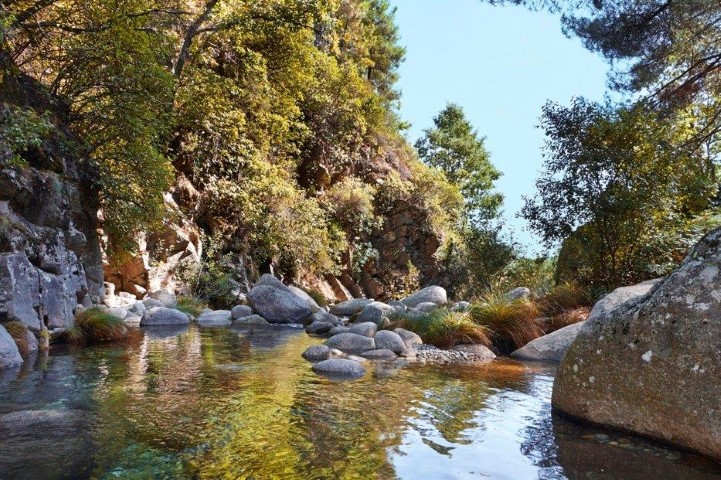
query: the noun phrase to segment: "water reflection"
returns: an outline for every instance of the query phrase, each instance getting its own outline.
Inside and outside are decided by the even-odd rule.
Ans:
[[[173,329],[136,330],[127,344],[83,349],[59,348],[0,376],[0,425],[18,425],[11,412],[42,411],[41,422],[10,439],[0,435],[0,478],[258,478],[529,478],[552,479],[682,478],[693,479],[721,478],[708,463],[692,464],[697,458],[589,429],[552,416],[549,405],[554,370],[501,360],[482,366],[456,368],[381,364],[359,381],[335,383],[314,375],[299,354],[316,341],[294,328],[211,328],[200,330],[192,326]],[[64,452],[63,468],[43,469],[26,467],[58,462],[57,450]],[[67,448],[50,448],[48,437]],[[49,432],[66,432],[66,438],[47,436]]]

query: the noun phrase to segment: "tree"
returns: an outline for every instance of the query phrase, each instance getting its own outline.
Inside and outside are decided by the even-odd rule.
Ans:
[[[490,156],[484,145],[484,141],[473,128],[460,106],[450,103],[434,118],[434,128],[424,130],[424,135],[415,145],[420,157],[426,164],[443,172],[451,183],[458,185],[465,200],[466,219],[477,225],[496,218],[503,200],[502,194],[492,191],[494,182],[502,175],[490,162]]]
[[[662,274],[674,266],[683,254],[686,245],[680,246],[678,232],[687,221],[707,208],[716,188],[693,149],[678,147],[684,144],[685,129],[678,128],[639,106],[620,108],[575,99],[570,108],[551,103],[545,104],[541,124],[547,136],[544,169],[536,184],[538,192],[537,197],[527,198],[521,214],[550,247],[571,238],[586,258],[581,262],[579,279],[589,286],[607,289]],[[565,259],[559,257],[559,264],[564,264]]]

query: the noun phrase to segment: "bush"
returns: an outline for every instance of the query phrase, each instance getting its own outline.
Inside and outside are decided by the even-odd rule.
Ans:
[[[425,342],[447,350],[458,344],[479,344],[490,346],[491,342],[488,329],[475,324],[467,313],[450,311],[446,309],[436,309],[421,317],[413,317],[403,313],[395,313],[388,316],[391,322],[390,329],[397,328],[403,328],[419,335]]]
[[[19,321],[11,321],[3,325],[15,342],[21,355],[24,357],[29,353],[29,346],[27,340],[28,329],[26,325]]]
[[[208,306],[206,302],[196,297],[188,296],[179,296],[177,299],[176,309],[191,316],[195,317],[199,316],[202,311]]]
[[[328,305],[328,301],[324,295],[319,291],[312,289],[308,289],[302,288],[302,290],[306,292],[316,303],[319,307],[325,307]]]
[[[540,309],[543,316],[547,316],[551,317],[562,314],[563,312],[590,306],[592,302],[590,294],[585,290],[574,284],[563,284],[555,287],[536,302]]]
[[[95,307],[83,311],[76,315],[74,325],[63,333],[62,337],[67,343],[82,344],[86,344],[98,342],[120,340],[126,338],[127,334],[127,329],[122,319],[105,312],[99,308]]]
[[[539,308],[532,301],[520,299],[516,300],[509,300],[503,295],[496,294],[486,297],[484,303],[475,305],[471,308],[470,315],[474,322],[492,332],[492,338],[494,346],[500,353],[509,353],[521,347],[544,334],[542,327],[534,320],[540,316]]]

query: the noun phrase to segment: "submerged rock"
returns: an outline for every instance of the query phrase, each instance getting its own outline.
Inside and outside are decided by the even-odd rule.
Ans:
[[[198,325],[203,326],[230,326],[232,322],[232,316],[231,311],[227,310],[214,310],[216,311],[204,312],[198,316],[197,321]]]
[[[396,353],[391,350],[383,348],[371,350],[361,353],[361,356],[367,359],[374,360],[393,360],[397,359]]]
[[[577,336],[585,322],[580,322],[565,327],[531,341],[523,347],[513,352],[510,356],[520,359],[526,360],[545,361],[560,362],[568,349]]]
[[[333,359],[324,360],[314,364],[311,369],[316,373],[335,378],[355,378],[362,377],[366,372],[364,367],[358,362],[352,360],[340,358],[331,358]]]
[[[190,322],[189,316],[179,310],[163,307],[152,307],[144,312],[140,322],[140,326],[165,325],[182,325],[189,324]]]
[[[447,303],[447,294],[445,289],[439,286],[429,286],[418,291],[406,298],[402,300],[402,303],[408,307],[415,307],[419,304],[429,302],[437,305],[441,305]]]
[[[721,357],[719,350],[721,339],[721,229],[716,229],[700,241],[678,269],[644,296],[624,303],[614,309],[593,315],[586,322],[561,363],[554,383],[552,405],[555,410],[576,418],[623,429],[668,442],[721,460],[721,415],[718,408],[721,395]]]

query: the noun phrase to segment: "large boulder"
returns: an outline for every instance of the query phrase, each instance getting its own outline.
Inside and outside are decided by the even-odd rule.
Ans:
[[[654,286],[661,282],[661,279],[653,279],[634,285],[623,287],[619,287],[603,297],[595,304],[591,311],[587,320],[590,320],[606,314],[627,302],[632,302],[647,294]]]
[[[232,322],[232,316],[231,311],[227,310],[217,310],[213,311],[207,311],[202,313],[198,316],[197,321],[198,325],[203,326],[230,326]]]
[[[447,303],[447,294],[445,289],[439,286],[429,286],[418,291],[402,300],[402,303],[409,307],[415,307],[419,304],[429,302],[437,305],[441,305]]]
[[[526,360],[543,361],[560,362],[568,349],[577,336],[582,327],[584,322],[580,322],[562,328],[551,333],[538,338],[530,342],[523,347],[513,352],[510,356],[520,359]]]
[[[188,315],[178,310],[164,307],[152,307],[145,311],[140,322],[140,326],[169,325],[185,325],[191,323]]]
[[[305,301],[308,306],[314,313],[320,311],[321,307],[317,303],[307,292],[297,287],[291,285],[287,288],[293,293],[300,298]]]
[[[335,326],[342,326],[343,322],[340,318],[330,313],[323,311],[318,311],[312,315],[309,319],[310,323],[317,322],[324,322],[333,324]]]
[[[164,307],[171,308],[175,308],[177,305],[177,300],[174,294],[164,290],[159,290],[151,293],[150,298],[154,299],[162,303]]]
[[[525,287],[517,287],[505,293],[505,298],[510,301],[521,300],[528,300],[531,296],[531,292],[529,288]]]
[[[719,408],[721,368],[721,229],[717,229],[703,238],[674,273],[661,282],[646,295],[594,316],[587,320],[560,365],[554,385],[552,403],[556,411],[577,418],[638,433],[721,459],[721,412]]]
[[[312,362],[325,360],[329,357],[330,353],[330,348],[325,345],[312,345],[303,352],[302,357],[307,360]]]
[[[378,329],[378,327],[375,323],[371,322],[364,322],[362,323],[357,323],[350,326],[349,332],[352,333],[369,337],[374,337]]]
[[[401,354],[406,348],[405,342],[397,333],[386,330],[382,330],[377,332],[374,338],[377,349],[385,349],[397,354]]]
[[[246,305],[235,305],[231,310],[231,315],[233,320],[235,320],[253,315],[253,311],[252,308]]]
[[[392,331],[397,334],[403,339],[404,343],[408,349],[413,349],[418,346],[423,344],[422,338],[417,334],[408,330],[401,328],[397,328]]]
[[[396,312],[396,308],[381,302],[373,302],[365,307],[361,312],[355,321],[360,323],[365,322],[372,322],[380,326],[383,321],[383,319],[392,313]]]
[[[330,306],[330,313],[340,316],[351,316],[361,312],[366,307],[375,301],[371,299],[358,298],[338,303]]]
[[[23,360],[15,342],[7,331],[4,326],[0,325],[0,368],[7,368],[19,365],[23,363]]]
[[[339,358],[331,358],[333,359],[324,360],[314,364],[311,369],[316,373],[333,378],[357,378],[363,376],[365,373],[365,368],[358,362],[352,360]]]
[[[302,323],[310,317],[313,313],[306,301],[302,299],[288,289],[277,286],[264,284],[256,285],[250,291],[247,296],[248,300],[254,311],[271,323],[291,324],[298,323]]]
[[[325,343],[330,349],[337,349],[347,353],[358,353],[370,350],[375,349],[375,342],[373,338],[353,333],[341,333],[328,339]]]

